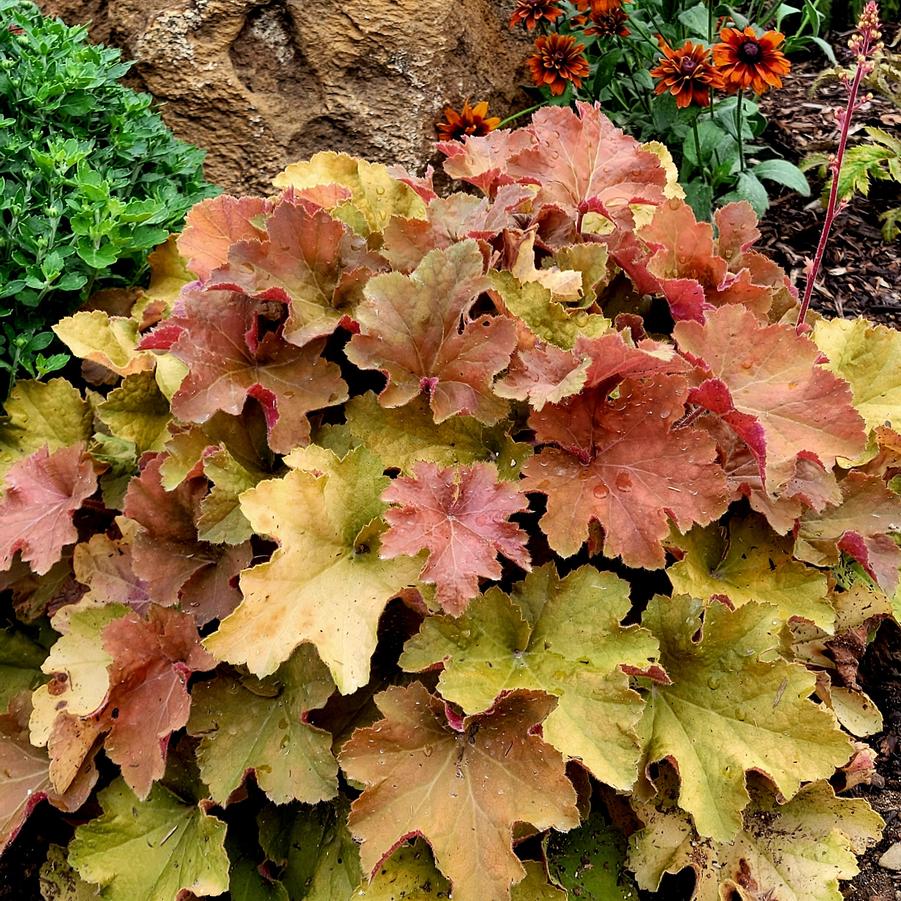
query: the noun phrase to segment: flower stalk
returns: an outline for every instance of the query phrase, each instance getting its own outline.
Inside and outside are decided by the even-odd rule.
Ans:
[[[864,101],[857,101],[861,82],[873,69],[872,57],[882,47],[878,4],[872,0],[864,8],[858,23],[856,34],[851,38],[849,45],[856,57],[856,66],[853,77],[849,83],[846,76],[845,82],[848,86],[848,99],[845,109],[837,112],[839,128],[839,140],[835,156],[831,166],[833,177],[823,225],[814,258],[809,268],[802,302],[795,331],[800,334],[805,330],[805,321],[834,220],[842,207],[839,203],[839,191],[840,175],[853,115]]]

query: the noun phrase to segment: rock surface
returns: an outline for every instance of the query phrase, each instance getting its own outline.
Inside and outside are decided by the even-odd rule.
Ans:
[[[208,150],[207,177],[231,192],[262,191],[285,165],[324,149],[344,150],[372,160],[420,168],[430,155],[435,123],[444,105],[488,98],[493,113],[503,115],[526,103],[517,86],[525,79],[523,65],[529,41],[506,26],[513,0],[232,0],[38,0],[46,12],[60,16],[71,24],[93,20],[91,38],[123,48],[125,57],[135,60],[139,85],[163,103],[162,115],[177,135]]]

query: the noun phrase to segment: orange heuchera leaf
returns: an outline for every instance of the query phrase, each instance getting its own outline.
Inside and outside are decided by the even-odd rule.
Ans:
[[[134,575],[144,581],[150,599],[165,606],[180,604],[193,614],[199,625],[227,615],[240,603],[240,593],[236,586],[237,575],[251,561],[250,543],[233,546],[215,545],[198,540],[195,519],[207,490],[206,480],[201,478],[186,479],[169,493],[162,487],[160,471],[166,456],[159,455],[146,463],[139,477],[132,479],[125,497],[125,515],[139,526],[134,539],[132,554]]]
[[[383,407],[400,407],[424,392],[429,398],[435,421],[439,423],[456,414],[466,414],[491,425],[506,413],[506,404],[491,392],[492,378],[506,367],[516,344],[516,326],[511,318],[483,315],[473,321],[468,315],[480,292],[489,285],[483,275],[483,258],[475,241],[467,240],[448,249],[431,251],[410,276],[394,272],[374,277],[365,288],[365,299],[356,313],[361,333],[353,336],[345,351],[348,358],[360,368],[382,370],[389,382],[378,398]]]
[[[493,193],[499,186],[515,182],[538,185],[534,203],[536,208],[547,205],[558,207],[573,217],[592,211],[600,212],[616,221],[631,222],[630,203],[658,204],[663,202],[666,175],[659,158],[617,128],[601,112],[598,105],[577,103],[578,115],[567,107],[544,107],[536,112],[530,125],[512,132],[501,130],[482,137],[469,137],[463,142],[442,142],[437,148],[448,156],[444,166],[447,174],[475,185],[487,193]]]
[[[266,415],[270,446],[280,454],[309,441],[310,425],[306,413],[347,400],[347,387],[340,375],[340,368],[319,356],[325,340],[314,341],[301,348],[287,342],[282,335],[285,307],[282,303],[259,301],[238,293],[186,289],[174,314],[144,339],[142,348],[168,350],[188,367],[188,373],[172,399],[172,413],[186,422],[205,423],[218,411],[240,415],[248,396],[258,399]]]
[[[375,698],[384,718],[370,727],[357,730],[341,751],[340,762],[349,778],[365,783],[366,789],[352,806],[348,824],[352,833],[361,843],[362,868],[371,875],[401,841],[418,834],[431,844],[438,867],[452,883],[453,897],[459,901],[509,898],[510,887],[526,874],[512,848],[513,824],[523,821],[542,831],[551,827],[566,831],[579,824],[575,790],[565,775],[564,757],[541,739],[536,728],[554,708],[555,700],[542,692],[518,691],[505,695],[487,712],[461,719],[418,682],[405,687],[392,687]]]
[[[508,185],[499,189],[494,200],[463,193],[454,193],[445,198],[437,196],[428,203],[425,219],[393,217],[384,230],[384,241],[379,253],[398,271],[411,272],[429,251],[438,248],[446,249],[455,243],[468,237],[487,242],[516,223],[514,214],[531,202],[534,192],[525,185]]]
[[[85,455],[83,444],[77,444],[51,453],[44,447],[12,466],[6,476],[6,493],[0,504],[0,571],[10,570],[17,550],[35,573],[44,574],[61,558],[64,547],[76,541],[79,536],[73,522],[73,515],[96,490],[97,479],[91,459]]]
[[[441,469],[432,462],[419,462],[414,467],[414,476],[397,478],[382,495],[382,500],[397,505],[383,514],[390,527],[382,538],[380,554],[384,559],[403,555],[415,556],[422,549],[428,549],[429,557],[420,575],[423,581],[437,586],[436,601],[450,614],[459,615],[478,592],[478,577],[499,579],[502,573],[496,554],[501,554],[528,571],[531,567],[526,546],[528,535],[508,518],[513,514],[525,510],[528,505],[523,495],[509,482],[499,482],[496,466],[484,463]]]
[[[194,620],[186,614],[153,606],[145,620],[134,612],[107,625],[103,632],[103,645],[114,658],[110,668],[111,691],[109,700],[100,718],[104,728],[110,729],[105,744],[106,755],[121,767],[125,780],[140,798],[146,798],[154,781],[162,777],[165,770],[166,750],[170,734],[186,725],[191,710],[187,682],[191,673],[213,669],[217,661],[202,648]]]
[[[712,225],[705,222],[697,222],[690,206],[680,200],[671,200],[657,208],[653,220],[639,232],[641,239],[655,251],[647,265],[649,273],[659,280],[661,290],[669,304],[674,318],[703,321],[706,310],[729,303],[740,304],[752,310],[757,316],[764,317],[773,303],[773,290],[767,285],[754,284],[750,269],[742,268],[731,271],[726,260],[715,251]]]
[[[817,461],[826,469],[832,469],[838,456],[853,458],[863,451],[866,439],[864,422],[853,406],[849,384],[817,365],[819,350],[813,342],[799,335],[789,325],[763,325],[749,310],[737,305],[728,305],[709,313],[703,326],[697,322],[677,322],[674,334],[680,348],[695,358],[705,378],[692,392],[690,400],[721,416],[754,452],[768,491],[775,494],[793,475],[798,454]]]
[[[84,804],[97,780],[98,775],[91,759],[87,760],[64,792],[55,790],[50,778],[50,761],[44,748],[34,747],[29,740],[27,704],[16,698],[11,705],[11,709],[0,714],[0,795],[0,854],[14,840],[30,814],[41,801],[48,800],[55,808],[71,814]]]
[[[666,559],[662,543],[669,531],[670,519],[684,532],[692,523],[707,524],[725,512],[726,486],[723,471],[716,463],[716,448],[710,437],[697,427],[672,428],[683,414],[689,386],[681,376],[659,375],[629,378],[619,385],[617,398],[609,397],[602,391],[588,391],[534,415],[530,420],[540,443],[554,443],[524,464],[525,490],[547,494],[547,511],[540,522],[552,548],[564,557],[575,555],[589,535],[590,524],[596,520],[604,529],[604,553],[634,567],[661,568]]]
[[[213,669],[217,662],[202,648],[195,623],[187,614],[153,605],[146,619],[132,612],[107,624],[102,631],[102,646],[113,659],[108,667],[110,687],[102,707],[90,716],[77,716],[61,711],[54,722],[48,743],[55,783],[67,785],[98,738],[106,732],[105,749],[108,757],[120,766],[125,780],[140,798],[146,798],[154,781],[162,777],[165,770],[167,744],[172,733],[188,722],[191,702],[186,683],[191,673]]]
[[[579,102],[577,106],[578,115],[567,107],[543,107],[535,113],[526,131],[531,138],[531,145],[509,158],[506,171],[514,180],[539,185],[534,205],[556,205],[574,216],[590,210],[601,212],[616,221],[631,221],[630,203],[658,204],[663,202],[666,175],[659,158],[617,127],[602,113],[599,105]]]
[[[264,198],[221,195],[196,204],[188,213],[184,229],[177,241],[178,251],[187,262],[187,268],[202,281],[206,281],[214,269],[227,263],[230,246],[240,241],[262,241],[265,237],[262,221],[271,208],[271,203]]]
[[[284,327],[284,338],[299,347],[312,340],[331,334],[360,298],[361,289],[380,262],[367,251],[365,240],[351,232],[346,225],[309,202],[296,199],[290,191],[285,193],[266,220],[265,240],[242,241],[233,245],[228,254],[228,262],[215,270],[205,284],[205,288],[234,290],[265,300],[276,300],[288,305],[288,317]]]
[[[887,595],[892,596],[897,588],[901,563],[901,550],[889,534],[901,531],[901,498],[886,486],[882,480],[859,472],[850,472],[840,483],[842,502],[819,513],[811,512],[801,518],[794,554],[801,559],[816,565],[832,565],[838,562],[840,551],[846,553],[861,564]]]
[[[712,414],[704,414],[698,421],[698,425],[708,431],[717,443],[720,461],[723,466],[732,499],[736,500],[743,496],[747,497],[752,509],[764,515],[774,531],[784,535],[793,529],[796,522],[807,507],[820,513],[826,506],[841,503],[841,493],[833,471],[825,469],[816,461],[800,457],[796,459],[794,473],[776,495],[767,493],[757,460],[749,447],[722,419]]]

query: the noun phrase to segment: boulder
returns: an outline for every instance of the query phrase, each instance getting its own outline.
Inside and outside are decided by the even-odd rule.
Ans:
[[[435,124],[446,104],[489,99],[492,113],[504,116],[527,102],[519,86],[525,80],[524,61],[529,51],[529,38],[508,28],[511,0],[153,0],[41,0],[44,11],[74,23],[92,20],[91,38],[119,47],[135,64],[135,86],[151,92],[162,105],[162,115],[177,135],[207,150],[207,177],[234,193],[265,191],[274,175],[287,164],[323,149],[343,150],[372,160],[420,168],[430,158]]]

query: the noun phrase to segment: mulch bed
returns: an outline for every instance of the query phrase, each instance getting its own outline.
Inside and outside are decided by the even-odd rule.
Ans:
[[[823,315],[849,317],[861,315],[901,328],[901,239],[887,244],[882,238],[878,215],[901,203],[901,191],[894,183],[878,182],[872,185],[869,198],[856,197],[836,219],[811,305]],[[843,86],[832,80],[814,85],[822,65],[804,61],[797,65],[781,90],[762,97],[762,111],[771,122],[763,137],[788,159],[796,163],[806,154],[816,152],[832,153],[837,143],[834,111],[847,103]],[[794,281],[803,291],[806,263],[813,258],[825,213],[818,193],[822,186],[814,173],[808,174],[817,196],[807,200],[789,191],[773,198],[772,206],[761,223],[763,248],[792,275]],[[852,143],[867,139],[863,127],[871,124],[897,135],[901,132],[901,109],[878,94],[859,110],[852,121]]]

